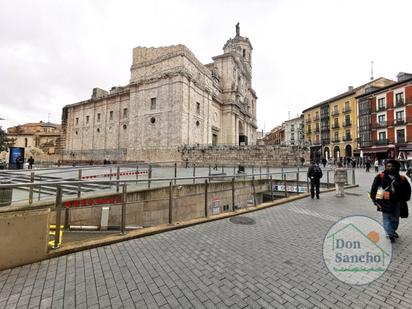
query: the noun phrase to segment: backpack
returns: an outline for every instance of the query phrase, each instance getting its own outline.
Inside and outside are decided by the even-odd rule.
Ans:
[[[317,178],[321,178],[322,176],[322,172],[320,167],[316,165],[316,166],[313,167],[312,173],[313,177]]]

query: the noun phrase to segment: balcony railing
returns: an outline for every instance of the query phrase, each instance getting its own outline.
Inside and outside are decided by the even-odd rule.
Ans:
[[[306,121],[307,125],[309,123],[311,123],[311,119],[307,119]]]
[[[386,110],[386,106],[379,106],[377,110],[378,111],[382,111]]]
[[[339,124],[334,124],[333,126],[332,124],[332,129],[338,129],[340,127]]]
[[[352,141],[352,137],[350,136],[345,136],[343,139],[343,141]]]
[[[396,99],[395,106],[397,107],[405,105],[405,103],[403,99],[398,99],[397,101]]]
[[[334,116],[339,115],[339,111],[337,110],[333,110],[335,111],[332,111],[331,115]]]
[[[406,143],[405,137],[399,137],[398,136],[397,141],[398,144],[402,144]]]
[[[403,118],[399,118],[394,120],[394,124],[395,126],[400,125],[404,125],[405,123],[405,119]]]
[[[315,130],[316,133],[319,133],[320,131],[319,127],[318,129],[317,127]]]
[[[332,143],[339,143],[340,141],[340,139],[338,138],[334,138],[332,141]]]
[[[348,108],[344,108],[343,112],[346,113],[351,112],[351,108],[350,107]]]
[[[375,141],[375,145],[387,145],[389,141],[388,139],[380,139]]]
[[[387,127],[387,122],[385,121],[381,121],[383,122],[379,122],[374,125],[375,128],[382,128]]]
[[[320,118],[317,114],[314,118],[314,121],[316,121],[320,120]]]
[[[311,129],[308,129],[307,132],[307,134],[311,134],[312,133]]]
[[[344,127],[350,127],[352,125],[350,121],[349,122],[345,122],[344,125]]]

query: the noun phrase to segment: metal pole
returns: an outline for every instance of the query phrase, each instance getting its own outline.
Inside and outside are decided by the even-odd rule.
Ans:
[[[299,193],[299,172],[297,172],[296,175],[296,191],[298,195]]]
[[[235,177],[236,173],[236,166],[234,166],[233,169],[233,174]]]
[[[173,212],[173,207],[172,192],[173,188],[172,181],[170,181],[169,186],[169,224],[172,224],[173,222],[172,214]]]
[[[232,211],[235,211],[235,179],[233,176],[232,181]]]
[[[254,166],[252,164],[252,175],[254,175]]]
[[[138,181],[139,168],[140,167],[136,166],[136,184],[138,184],[138,182],[137,179]]]
[[[355,175],[355,169],[352,169],[352,184],[355,185],[356,184]]]
[[[61,228],[60,227],[61,217],[62,197],[62,189],[60,185],[57,186],[56,197],[56,204],[55,209],[56,215],[55,224],[56,222],[55,229],[55,235],[54,244],[53,248],[56,249],[59,247],[60,239],[60,232]]]
[[[31,205],[33,202],[33,191],[34,187],[32,184],[29,188],[29,204]],[[34,183],[34,172],[31,172],[30,175],[30,183]]]
[[[267,164],[266,169],[266,179],[270,178],[269,177],[269,167]]]
[[[262,168],[260,164],[259,169],[260,179],[262,179]]]
[[[110,168],[110,180],[112,180],[112,168]]]
[[[222,173],[224,173],[224,165],[222,163]]]
[[[211,175],[211,167],[210,163],[208,167],[209,169],[209,175]]]
[[[174,165],[174,184],[176,184],[177,172],[177,162],[175,162]]]
[[[81,183],[78,184],[78,188],[77,195],[79,199],[81,196]],[[78,172],[78,180],[81,181],[82,179],[82,169],[79,169]]]
[[[151,184],[151,180],[150,180],[152,177],[152,167],[153,166],[149,165],[148,176],[148,180],[149,178],[148,183],[148,188],[150,188]]]
[[[285,193],[285,197],[288,197],[287,184],[286,174],[287,173],[283,174],[284,183]]]
[[[255,182],[255,178],[253,175],[252,180],[253,196],[253,201],[255,208],[256,206],[256,195]]]
[[[270,186],[271,198],[272,202],[274,200],[273,189],[273,182],[272,175],[270,175]]]
[[[116,185],[116,192],[119,192],[119,187],[120,171],[120,166],[117,166],[116,179],[117,180]]]
[[[38,201],[40,201],[41,197],[41,185],[39,185],[38,191],[39,189],[38,194]],[[42,180],[41,176],[40,175],[39,180],[40,184]]]
[[[195,180],[196,174],[196,166],[194,162],[193,167],[193,184],[197,183],[196,182],[196,178]]]
[[[121,214],[121,232],[123,235],[126,234],[126,216],[127,198],[127,183],[123,183],[122,186],[122,195],[121,199],[122,203]]]
[[[208,180],[205,180],[205,207],[204,211],[205,213],[205,217],[208,217]]]
[[[327,188],[329,188],[329,182],[330,184],[329,175],[329,170],[327,170]]]

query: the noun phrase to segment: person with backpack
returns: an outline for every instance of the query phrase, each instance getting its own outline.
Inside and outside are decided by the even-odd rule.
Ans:
[[[376,176],[371,187],[370,196],[372,200],[377,207],[377,210],[382,212],[383,218],[383,225],[388,238],[393,243],[399,236],[396,231],[399,225],[399,217],[406,218],[408,214],[407,202],[410,198],[411,194],[411,187],[406,177],[399,174],[400,168],[400,164],[398,161],[390,159],[385,162],[385,170]]]
[[[313,160],[308,170],[307,176],[310,180],[310,184],[311,188],[310,187],[311,193],[311,197],[313,200],[316,192],[316,198],[319,199],[320,180],[323,176],[322,171],[318,164],[316,164]]]

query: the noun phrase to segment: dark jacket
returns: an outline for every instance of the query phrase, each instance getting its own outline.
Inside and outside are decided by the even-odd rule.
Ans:
[[[308,170],[307,177],[311,179],[318,179],[322,178],[323,174],[322,171],[320,167],[316,165],[311,165]]]
[[[391,187],[392,180],[389,176],[386,171],[384,171],[376,176],[371,187],[370,196],[374,203],[378,203],[381,207],[383,212],[390,212],[393,204],[397,202],[404,202],[409,200],[411,195],[411,187],[406,177],[399,175],[400,174],[395,175],[395,179]],[[380,186],[390,192],[390,200],[376,200],[376,194],[379,186]]]

